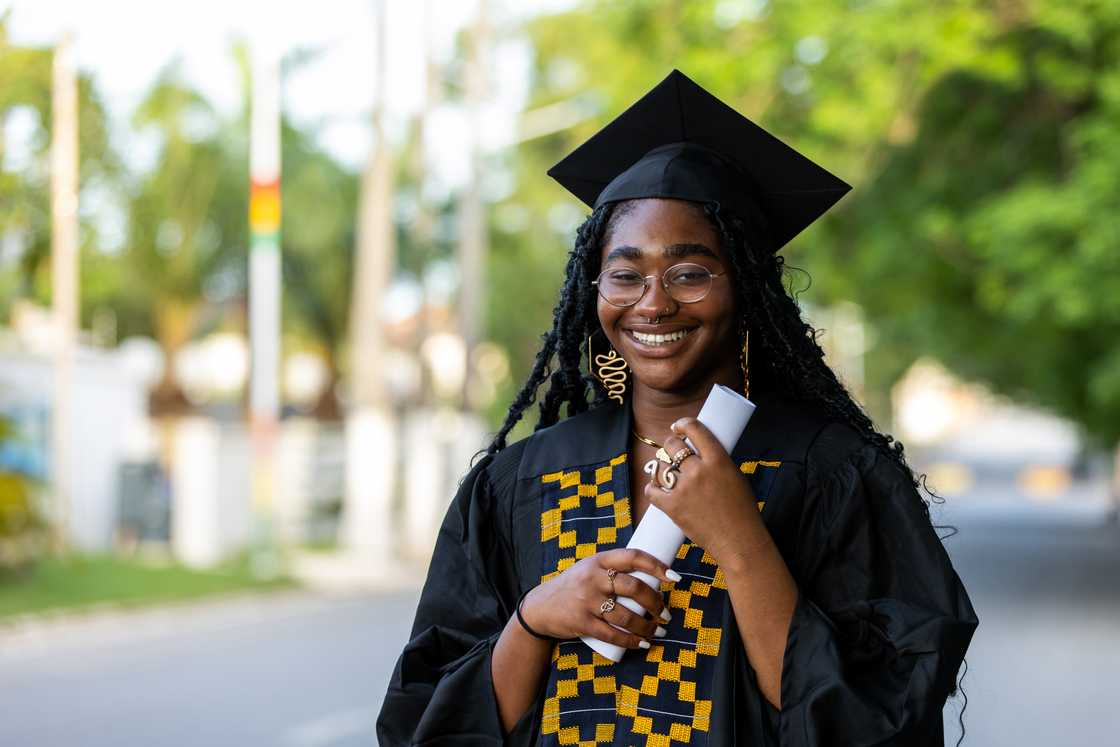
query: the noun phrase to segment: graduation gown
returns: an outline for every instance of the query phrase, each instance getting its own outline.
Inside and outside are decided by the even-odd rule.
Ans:
[[[799,587],[784,656],[780,713],[761,694],[739,635],[723,572],[703,549],[686,540],[672,566],[684,580],[662,586],[673,616],[666,636],[612,664],[576,639],[555,644],[550,669],[533,706],[508,735],[501,728],[491,676],[491,653],[521,594],[592,553],[626,545],[632,534],[628,449],[631,415],[629,405],[609,404],[565,420],[478,462],[464,479],[442,525],[409,640],[395,667],[377,724],[381,747],[412,745],[621,745],[625,747],[885,745],[943,745],[942,709],[978,621],[965,590],[926,515],[908,474],[846,425],[820,419],[805,406],[753,392],[758,409],[731,456],[752,487],[763,519]]]

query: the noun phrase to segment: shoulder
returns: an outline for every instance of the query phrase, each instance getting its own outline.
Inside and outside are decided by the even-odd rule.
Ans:
[[[924,519],[928,524],[928,508],[915,487],[913,475],[903,462],[893,456],[883,444],[875,442],[846,423],[832,422],[820,429],[807,453],[807,493],[817,509],[835,517],[869,511],[894,516],[896,521],[904,514],[912,520]]]
[[[473,491],[482,488],[492,494],[500,496],[512,491],[524,454],[528,439],[522,439],[493,454],[484,454],[476,460],[461,483],[461,488],[469,488]]]
[[[826,478],[836,473],[842,466],[850,464],[860,456],[873,456],[878,449],[868,438],[849,424],[834,420],[830,420],[819,425],[814,432],[806,448],[805,460],[809,474],[816,479]]]

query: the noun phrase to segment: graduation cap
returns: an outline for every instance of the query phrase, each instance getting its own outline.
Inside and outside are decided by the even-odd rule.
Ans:
[[[658,197],[717,203],[744,216],[759,210],[767,221],[775,252],[835,204],[851,187],[725,104],[678,70],[674,70],[642,98],[549,170],[548,174],[591,208],[627,199]]]

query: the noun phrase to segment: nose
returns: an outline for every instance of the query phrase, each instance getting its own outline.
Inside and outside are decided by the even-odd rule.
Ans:
[[[648,277],[646,290],[633,308],[639,314],[649,319],[667,316],[675,312],[676,302],[669,294],[664,286],[662,276],[659,274]]]

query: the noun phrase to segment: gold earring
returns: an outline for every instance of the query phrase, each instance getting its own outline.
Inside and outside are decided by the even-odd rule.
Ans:
[[[744,328],[743,335],[743,342],[740,357],[740,361],[743,379],[743,393],[745,397],[749,399],[749,353],[748,346],[749,332]]]
[[[592,373],[600,382],[606,390],[608,398],[612,399],[621,404],[627,388],[628,373],[626,361],[611,347],[608,353],[595,355],[592,351],[592,336],[589,334],[587,347],[589,364]]]

